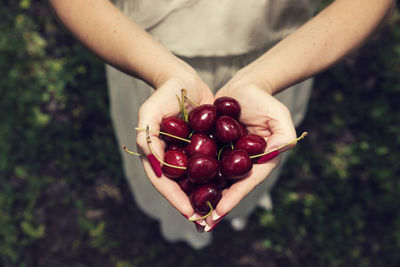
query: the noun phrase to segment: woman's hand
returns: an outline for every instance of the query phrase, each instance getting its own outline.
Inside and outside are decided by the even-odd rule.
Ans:
[[[178,116],[180,112],[178,101],[176,95],[180,96],[182,88],[186,89],[188,98],[198,104],[212,104],[214,97],[211,91],[205,83],[196,75],[187,75],[184,77],[168,79],[157,88],[153,95],[147,99],[145,103],[140,107],[138,117],[138,128],[146,128],[147,124],[151,130],[160,130],[160,124],[164,118],[172,116]],[[157,177],[149,161],[145,157],[142,161],[146,174],[154,186],[179,212],[188,217],[194,216],[194,211],[188,198],[176,182],[165,176]],[[159,138],[157,134],[150,134],[154,153],[156,153],[159,158],[163,159],[164,155],[165,143]],[[138,148],[142,150],[144,154],[148,155],[152,153],[146,141],[146,134],[143,130],[137,133],[137,142]],[[192,109],[191,105],[187,105],[188,110]],[[199,223],[205,225],[204,221]]]
[[[258,86],[253,84],[248,84],[234,85],[238,83],[229,83],[217,92],[216,98],[226,96],[236,99],[241,104],[241,113],[240,120],[247,128],[250,133],[256,134],[262,136],[267,142],[266,152],[281,145],[288,143],[296,138],[296,133],[289,110],[280,102],[265,90]],[[225,215],[229,212],[248,194],[259,184],[266,179],[273,170],[280,163],[280,156],[263,164],[254,164],[249,176],[235,183],[228,189],[224,190],[223,196],[212,215],[206,220],[209,227],[213,227],[220,217]]]

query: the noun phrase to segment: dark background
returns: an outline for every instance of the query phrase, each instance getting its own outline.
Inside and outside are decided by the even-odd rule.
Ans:
[[[359,50],[329,70],[317,76],[307,117],[297,132],[309,131],[310,135],[295,148],[280,180],[273,192],[274,208],[272,212],[257,210],[250,219],[248,227],[243,232],[234,232],[228,223],[222,222],[214,231],[214,243],[203,250],[195,251],[184,243],[169,244],[162,239],[157,222],[146,217],[135,205],[121,170],[120,150],[115,140],[109,116],[108,98],[103,64],[65,32],[56,21],[45,1],[20,0],[0,2],[0,169],[0,266],[63,266],[74,267],[97,266],[319,266],[398,266],[400,262],[400,152],[400,112],[400,15],[397,11],[388,23]]]

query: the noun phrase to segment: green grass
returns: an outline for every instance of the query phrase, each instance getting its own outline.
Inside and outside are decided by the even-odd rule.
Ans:
[[[400,163],[400,115],[398,102],[400,97],[400,15],[396,12],[388,25],[361,49],[333,68],[317,76],[315,87],[307,116],[299,131],[307,130],[311,134],[294,151],[277,186],[273,192],[274,208],[272,212],[257,210],[251,218],[249,227],[242,232],[235,233],[225,221],[214,232],[215,240],[211,246],[199,251],[194,251],[184,243],[169,244],[161,238],[157,222],[146,217],[136,206],[123,176],[120,157],[109,116],[107,91],[103,64],[69,36],[55,21],[44,0],[34,4],[27,0],[0,4],[0,74],[0,266],[256,266],[398,266],[400,259]]]

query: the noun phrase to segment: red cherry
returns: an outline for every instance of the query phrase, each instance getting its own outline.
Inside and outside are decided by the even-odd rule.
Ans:
[[[235,119],[229,116],[224,115],[218,118],[215,125],[216,136],[219,141],[223,143],[228,143],[236,141],[240,136],[239,124],[238,123]]]
[[[215,123],[216,115],[217,115],[216,108],[212,105],[208,104],[204,104],[197,107],[191,111],[188,117],[188,120],[189,124],[195,132],[200,133],[206,134],[210,132],[212,129]]]
[[[185,167],[187,166],[188,158],[185,154],[177,150],[170,150],[164,153],[164,162],[171,165],[181,167]],[[185,169],[183,169],[175,168],[164,165],[163,164],[162,168],[164,175],[170,178],[175,179],[180,177],[185,173]]]
[[[229,145],[225,145],[227,146],[222,147],[219,153],[219,160],[223,160],[221,159],[230,151],[232,151],[232,147]]]
[[[207,184],[200,185],[194,188],[190,196],[190,200],[195,211],[200,214],[203,215],[207,214],[210,210],[210,208],[206,202],[210,202],[211,206],[215,208],[222,196],[221,192],[215,185],[211,183],[207,183]]]
[[[235,145],[235,148],[244,150],[250,155],[248,156],[257,155],[263,153],[266,147],[266,143],[265,139],[260,136],[253,134],[248,134],[243,136],[238,139]]]
[[[212,182],[216,185],[218,189],[223,189],[227,187],[228,183],[228,179],[222,175],[221,171],[220,170],[218,171],[216,176]]]
[[[186,154],[190,157],[196,154],[202,154],[209,155],[215,158],[217,154],[217,149],[218,151],[217,145],[213,139],[212,139],[207,135],[195,133],[197,134],[193,134],[190,140],[191,141],[185,148]]]
[[[237,179],[245,177],[252,169],[252,161],[246,151],[242,149],[235,149],[228,152],[224,156],[221,161],[221,174],[225,177],[229,179]]]
[[[246,135],[248,133],[247,129],[244,124],[238,121],[239,129],[240,133],[240,137]]]
[[[168,151],[173,150],[177,150],[185,154],[186,154],[185,148],[180,146],[177,144],[168,144],[165,150],[165,152]]]
[[[237,119],[239,118],[241,110],[240,104],[235,99],[228,97],[221,97],[217,99],[216,99],[214,103],[215,108],[216,107],[218,116],[219,115],[227,115]]]
[[[194,184],[188,179],[187,175],[184,175],[184,176],[180,178],[177,180],[176,181],[182,190],[183,191],[188,195],[190,195],[192,191],[193,187],[194,189]]]
[[[218,162],[215,158],[208,155],[203,155],[199,154],[191,157],[187,164],[187,174],[191,182],[197,184],[204,183],[209,181],[213,179],[216,175],[219,167]]]
[[[183,138],[188,138],[190,131],[188,124],[183,120],[179,118],[175,117],[170,117],[163,119],[163,120],[160,125],[160,131],[165,132],[172,135]],[[166,135],[162,135],[163,138],[167,141],[173,143],[181,143],[182,141],[178,139]]]

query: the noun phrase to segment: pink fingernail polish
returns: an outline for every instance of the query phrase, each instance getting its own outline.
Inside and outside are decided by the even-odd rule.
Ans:
[[[260,164],[264,163],[274,158],[280,154],[280,151],[278,150],[271,152],[263,156],[258,159],[257,163]]]
[[[162,171],[160,163],[156,157],[152,154],[148,154],[147,157],[154,171],[158,178],[162,176]]]
[[[182,213],[181,212],[182,216],[183,216],[187,219],[188,219],[190,218],[186,215]]]

